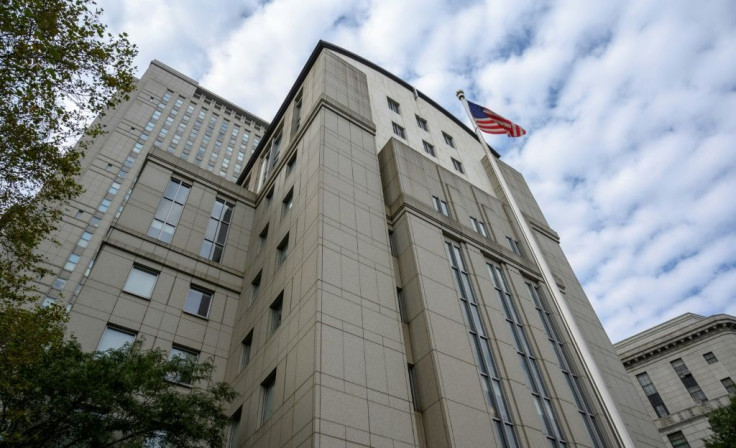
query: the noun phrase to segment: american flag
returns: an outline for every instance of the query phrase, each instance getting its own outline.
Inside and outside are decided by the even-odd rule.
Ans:
[[[468,101],[469,107],[474,120],[481,131],[491,134],[506,134],[510,137],[519,137],[525,135],[526,131],[522,128],[509,120],[497,114],[490,110],[472,102]]]

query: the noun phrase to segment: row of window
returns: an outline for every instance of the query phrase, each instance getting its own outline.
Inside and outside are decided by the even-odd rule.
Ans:
[[[434,209],[438,212],[448,217],[452,217],[447,202],[437,196],[433,195],[432,198]],[[471,216],[470,218],[471,225],[475,232],[486,238],[489,238],[488,230],[485,223]],[[520,244],[518,240],[507,236],[506,240],[509,247],[516,255],[523,256]]]
[[[672,367],[695,403],[701,403],[709,400],[682,359],[678,358],[670,362]],[[639,383],[658,417],[664,417],[670,414],[666,406],[647,372],[643,372],[636,375]],[[730,395],[736,394],[736,385],[730,377],[721,379],[722,385]],[[717,358],[711,351],[703,355],[706,361],[710,364],[718,362]]]
[[[155,238],[167,243],[171,242],[192,186],[176,178],[171,178],[163,195],[147,233],[151,237]],[[220,262],[223,254],[234,207],[233,203],[221,198],[216,198],[210,216],[199,255],[215,262]]]
[[[403,139],[406,140],[407,136],[405,128],[395,122],[392,122],[392,127],[394,134]],[[433,157],[437,157],[435,147],[430,143],[423,139],[422,141],[424,150],[426,153]],[[415,115],[416,122],[418,127],[426,132],[429,132],[429,128],[427,120],[417,115]],[[389,109],[398,114],[401,114],[399,103],[387,96],[387,101]],[[453,167],[458,173],[463,174],[465,173],[462,162],[452,157],[451,158]],[[455,148],[454,138],[442,130],[443,139],[450,148]]]
[[[158,271],[136,264],[132,268],[123,286],[123,291],[146,299],[150,299],[159,275]],[[194,285],[191,285],[186,300],[184,308],[185,312],[205,318],[209,318],[209,311],[212,300],[213,292],[205,288]]]

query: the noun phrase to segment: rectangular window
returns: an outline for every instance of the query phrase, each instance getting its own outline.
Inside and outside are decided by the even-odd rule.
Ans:
[[[296,97],[294,104],[294,110],[293,127],[294,131],[298,130],[300,126],[301,122],[302,104],[302,91],[299,91]]]
[[[262,272],[262,270],[258,272],[258,273],[254,278],[251,283],[251,293],[250,302],[251,304],[257,299],[261,284]]]
[[[417,115],[416,114],[416,119],[418,127],[424,130],[424,131],[428,131],[428,126],[427,121],[423,118]]]
[[[297,153],[295,152],[292,156],[287,163],[285,176],[289,176],[290,174],[293,170],[295,166],[297,159]]]
[[[64,278],[57,277],[53,283],[52,288],[55,289],[62,291],[68,281],[67,279],[62,279]]]
[[[187,296],[184,308],[185,312],[207,318],[209,311],[213,293],[204,289],[195,286],[191,286]]]
[[[103,199],[100,204],[97,210],[103,213],[107,211],[108,210],[110,205],[111,205],[111,201],[107,199]]]
[[[718,360],[715,355],[711,352],[710,352],[703,354],[704,359],[709,363],[707,364],[713,364],[717,362],[718,362]]]
[[[512,238],[507,236],[506,239],[510,249],[516,254],[520,256],[522,255],[521,249],[518,241]]]
[[[241,418],[242,412],[242,406],[231,416],[230,421],[230,427],[227,448],[238,448],[238,438],[239,426]]]
[[[281,324],[282,319],[283,299],[283,290],[273,302],[270,306],[270,328],[269,334],[273,334],[277,330]]]
[[[80,259],[80,256],[76,254],[71,254],[65,264],[64,269],[68,271],[73,271],[75,268]]]
[[[199,255],[215,262],[220,262],[222,257],[234,206],[234,205],[228,202],[223,199],[217,198],[214,204],[205,234],[203,243]]]
[[[695,402],[698,403],[704,402],[708,400],[689,370],[682,360],[679,358],[670,363],[680,378],[683,384]]]
[[[421,413],[421,409],[419,401],[419,396],[417,387],[417,383],[415,370],[415,366],[412,364],[408,364],[408,372],[410,389],[413,406],[414,410]]]
[[[449,207],[445,201],[436,196],[432,196],[433,200],[433,203],[435,210],[443,214],[444,215],[449,217],[450,215]]]
[[[240,369],[244,369],[247,364],[248,364],[250,360],[252,344],[253,334],[253,330],[251,330],[246,337],[242,341]]]
[[[147,232],[148,236],[158,239],[167,243],[171,242],[176,227],[180,218],[190,190],[191,186],[175,178],[171,178],[169,182],[155,214],[154,218]]]
[[[289,244],[289,235],[288,232],[282,240],[277,247],[277,267],[279,267],[284,263],[286,259],[288,254]]]
[[[123,291],[143,298],[150,299],[157,280],[158,272],[136,265],[134,265],[129,274],[123,287]]]
[[[78,242],[78,246],[84,247],[88,247],[87,246],[92,237],[92,233],[88,232],[85,231]]]
[[[462,174],[464,173],[464,169],[462,164],[463,163],[454,158],[451,158],[453,166],[455,170]]]
[[[406,307],[404,294],[402,288],[396,288],[398,307],[400,316],[402,323],[408,323],[409,321],[407,312]]]
[[[444,132],[442,132],[443,137],[446,144],[451,147],[454,148],[455,148],[454,140],[453,137],[448,134]]]
[[[645,371],[636,376],[641,386],[648,398],[658,417],[664,417],[669,415],[669,412],[662,400],[656,388],[652,382],[649,376]]]
[[[191,372],[198,359],[199,352],[181,347],[173,346],[170,352],[169,359],[171,360],[178,359],[182,364],[182,368],[181,372],[175,374],[166,379],[171,381],[187,385],[192,384],[192,379]]]
[[[434,146],[429,143],[425,141],[423,141],[423,145],[424,149],[425,152],[433,157],[436,157],[436,152]]]
[[[266,224],[262,230],[259,235],[259,250],[265,247],[267,240],[268,236],[269,224]]]
[[[690,448],[690,446],[684,435],[681,431],[680,431],[667,435],[667,436],[673,448]]]
[[[393,122],[392,123],[393,131],[395,134],[403,139],[406,139],[406,134],[404,128],[397,124]]]
[[[282,202],[282,216],[289,212],[293,207],[293,186],[289,191],[284,198]]]
[[[390,98],[387,97],[388,108],[394,112],[398,114],[400,114],[400,107],[399,103]]]
[[[481,221],[479,221],[473,217],[470,217],[471,223],[474,230],[478,233],[485,237],[489,237],[488,236],[487,230],[485,225],[486,224]]]
[[[736,385],[733,380],[729,377],[722,379],[721,382],[724,387],[729,395],[736,395]]]
[[[465,316],[466,328],[472,343],[473,353],[484,392],[486,401],[490,409],[496,433],[500,439],[503,447],[515,447],[519,446],[503,389],[500,377],[497,370],[487,333],[472,286],[470,276],[466,268],[459,245],[446,241],[445,248],[461,307]]]
[[[109,187],[108,193],[114,195],[118,192],[121,185],[121,184],[117,182],[113,182],[113,183],[110,188]]]
[[[388,237],[390,249],[390,252],[392,256],[396,257],[398,256],[398,252],[396,244],[395,237],[393,230],[389,230],[388,233]]]
[[[264,381],[261,385],[263,397],[261,420],[261,423],[263,423],[269,419],[273,413],[274,407],[275,381],[276,371],[274,370]]]
[[[98,344],[97,351],[102,352],[113,349],[118,349],[122,347],[126,344],[133,344],[137,333],[107,326]]]

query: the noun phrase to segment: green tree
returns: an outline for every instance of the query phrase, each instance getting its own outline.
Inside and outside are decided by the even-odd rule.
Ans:
[[[35,276],[46,272],[41,265],[42,257],[34,251],[42,240],[50,236],[61,216],[61,204],[79,194],[82,188],[75,182],[81,156],[90,139],[102,132],[99,126],[88,126],[93,118],[127,97],[135,87],[132,61],[137,51],[124,34],[113,36],[100,21],[101,12],[92,0],[2,0],[0,4],[0,301],[23,301],[32,287],[31,281]]]
[[[730,405],[714,410],[708,416],[708,420],[714,434],[706,440],[706,448],[731,448],[736,447],[736,398],[733,394],[730,398]]]
[[[141,340],[117,350],[100,353],[84,353],[76,341],[64,338],[64,312],[62,307],[53,306],[30,310],[19,307],[7,307],[0,312],[0,421],[0,439],[4,446],[15,447],[142,446],[155,440],[159,446],[198,447],[204,445],[223,446],[223,429],[228,420],[223,407],[237,396],[228,384],[211,382],[212,363],[197,364],[177,358],[171,359],[161,350],[141,350]],[[186,378],[191,384],[184,393],[173,378]]]

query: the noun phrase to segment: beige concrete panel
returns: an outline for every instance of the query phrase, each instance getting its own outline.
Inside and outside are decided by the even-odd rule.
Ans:
[[[370,426],[369,425],[368,402],[364,399],[359,398],[329,388],[323,387],[320,390],[320,405],[319,409],[321,418],[333,422],[361,430],[368,431]]]
[[[441,388],[440,392],[443,398],[461,403],[479,410],[486,412],[486,406],[484,396],[481,388],[477,365],[467,363],[435,351],[435,361],[440,379]]]

